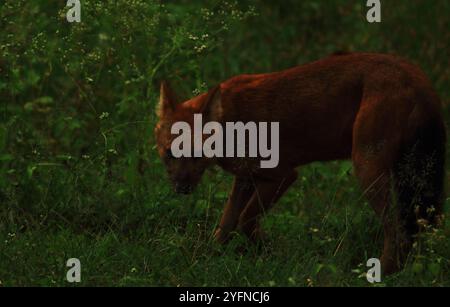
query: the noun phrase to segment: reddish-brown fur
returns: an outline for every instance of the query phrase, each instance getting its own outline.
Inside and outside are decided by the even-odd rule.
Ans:
[[[156,131],[159,152],[165,162],[172,180],[176,185],[193,187],[200,179],[204,169],[210,165],[217,164],[235,176],[231,193],[215,236],[218,241],[223,243],[228,240],[231,232],[238,226],[252,241],[260,238],[259,218],[274,204],[297,178],[296,167],[315,161],[327,161],[351,158],[363,192],[383,222],[385,231],[385,240],[382,262],[385,273],[396,272],[401,266],[411,246],[412,236],[416,233],[415,220],[420,217],[435,222],[441,211],[445,141],[445,132],[439,100],[426,76],[420,69],[400,58],[388,55],[355,53],[331,56],[315,62],[280,72],[257,75],[241,75],[227,80],[211,91],[181,104],[176,104],[172,91],[164,83],[161,88],[160,119]],[[166,155],[174,136],[170,135],[170,124],[180,120],[192,123],[194,113],[201,113],[208,119],[223,123],[229,121],[280,122],[280,162],[276,169],[259,169],[259,159],[234,158],[198,159],[172,159]],[[421,171],[421,160],[427,157],[435,159],[435,173],[428,178],[432,185],[428,204],[419,204],[421,214],[414,216],[414,222],[410,222],[413,209],[412,195],[418,191],[410,173],[404,180],[400,167],[405,156],[416,149],[420,151],[413,165],[417,172]],[[393,209],[392,192],[398,193],[403,207],[391,214],[387,213]],[[435,214],[430,215],[425,214],[433,205]],[[401,188],[403,183],[407,181],[405,189]]]

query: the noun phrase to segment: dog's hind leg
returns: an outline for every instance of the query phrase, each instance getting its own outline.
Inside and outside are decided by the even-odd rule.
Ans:
[[[403,126],[406,121],[394,114],[401,111],[395,108],[399,104],[383,102],[380,98],[364,101],[357,117],[353,129],[353,138],[352,159],[355,173],[360,182],[365,197],[381,219],[384,230],[384,247],[381,262],[384,273],[389,274],[398,271],[402,266],[411,247],[411,241],[406,236],[404,225],[400,218],[399,210],[395,204],[395,195],[393,176],[393,171],[403,137]],[[392,105],[390,112],[386,112],[386,105]]]

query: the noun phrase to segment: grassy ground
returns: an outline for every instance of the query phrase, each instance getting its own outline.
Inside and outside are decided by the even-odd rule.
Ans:
[[[132,285],[209,286],[369,286],[364,276],[366,259],[380,256],[382,237],[380,226],[371,209],[367,206],[348,171],[348,163],[334,163],[326,165],[314,165],[304,169],[302,178],[263,223],[269,239],[260,249],[251,248],[245,253],[235,252],[246,240],[238,236],[228,247],[217,247],[211,239],[211,235],[218,220],[228,180],[219,180],[217,175],[211,176],[212,183],[206,184],[192,196],[176,199],[164,184],[152,195],[144,193],[114,210],[104,203],[105,211],[84,213],[85,217],[78,217],[82,212],[72,212],[72,220],[67,220],[68,214],[57,209],[49,209],[46,215],[34,216],[33,222],[26,226],[16,222],[16,229],[1,235],[2,263],[0,273],[3,285],[68,285],[65,276],[67,258],[78,257],[82,264],[82,285]],[[438,232],[424,236],[416,247],[406,270],[383,281],[382,285],[409,286],[449,286],[449,256],[450,246],[448,238],[450,230],[448,226]],[[8,219],[24,218],[10,212]]]
[[[156,1],[83,1],[82,23],[76,26],[65,21],[64,8],[59,1],[28,1],[16,0],[0,5],[0,119],[0,286],[67,286],[65,262],[70,258],[79,258],[82,266],[82,285],[191,286],[369,286],[364,276],[366,259],[381,256],[382,229],[352,176],[350,162],[315,164],[302,168],[300,178],[263,222],[268,238],[261,248],[250,247],[246,252],[236,252],[246,241],[238,236],[226,247],[216,246],[211,237],[230,189],[231,177],[217,169],[210,170],[193,196],[182,197],[173,194],[154,148],[153,131],[158,79],[172,78],[187,98],[235,74],[278,70],[317,59],[337,50],[390,52],[403,55],[421,66],[431,78],[444,102],[446,118],[450,119],[449,63],[448,58],[450,3],[443,0],[430,7],[428,1],[420,0],[410,3],[391,2],[383,5],[383,22],[377,26],[366,23],[364,1],[285,1],[281,4],[265,1],[218,2],[170,1],[163,7]],[[420,236],[405,271],[383,280],[381,286],[450,286],[450,222],[448,218],[442,230]]]

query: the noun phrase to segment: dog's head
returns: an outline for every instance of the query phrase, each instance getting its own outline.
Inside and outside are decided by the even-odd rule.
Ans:
[[[160,98],[157,112],[158,112],[159,121],[155,128],[156,143],[158,152],[166,168],[167,172],[176,192],[183,194],[190,194],[199,182],[206,168],[213,163],[213,159],[203,157],[195,157],[194,150],[194,138],[199,136],[194,134],[194,114],[200,114],[205,115],[206,120],[210,119],[213,113],[216,118],[220,107],[220,88],[217,87],[205,94],[201,95],[182,103],[178,103],[175,93],[166,82],[162,82],[160,90]],[[182,156],[177,152],[173,152],[173,141],[180,138],[176,128],[180,123],[190,130],[187,141],[191,152],[189,156]],[[204,137],[202,133],[200,141],[203,145]]]

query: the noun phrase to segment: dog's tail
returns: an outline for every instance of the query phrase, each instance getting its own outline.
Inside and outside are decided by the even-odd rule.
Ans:
[[[401,220],[404,224],[407,235],[412,236],[418,233],[422,223],[432,225],[438,224],[442,214],[444,199],[444,188],[446,145],[446,131],[444,123],[440,115],[437,117],[427,121],[416,129],[409,141],[404,144],[394,168],[394,180],[397,203]]]

